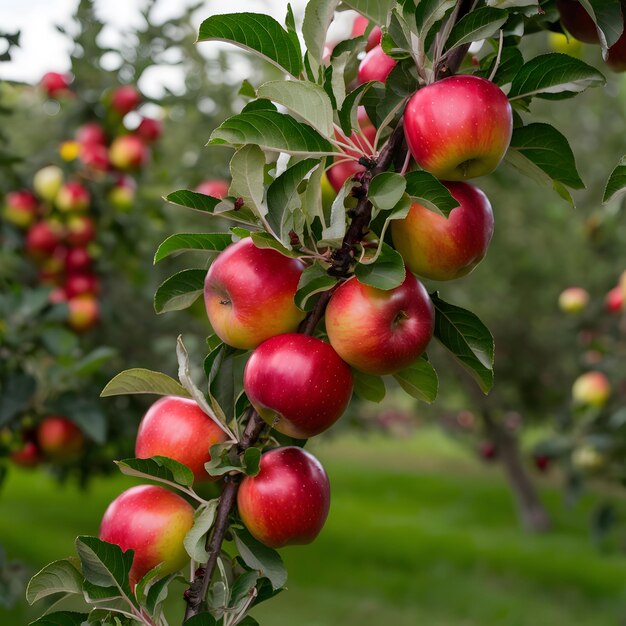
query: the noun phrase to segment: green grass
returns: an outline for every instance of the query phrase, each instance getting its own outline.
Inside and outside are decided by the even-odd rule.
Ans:
[[[435,431],[426,430],[410,440],[346,437],[316,443],[312,449],[323,461],[331,478],[333,500],[328,522],[315,545],[286,549],[282,552],[289,570],[288,590],[255,611],[262,626],[352,626],[369,624],[448,626],[616,626],[626,623],[626,557],[618,551],[600,553],[588,540],[588,517],[596,499],[588,495],[573,510],[567,510],[561,505],[562,495],[555,484],[544,484],[543,493],[555,521],[554,531],[544,536],[528,536],[519,529],[513,501],[497,467],[486,467]],[[130,483],[123,477],[95,482],[88,493],[69,487],[59,489],[40,473],[12,473],[0,500],[0,537],[10,556],[25,559],[34,567],[71,553],[75,534],[96,534],[99,519],[109,500]],[[0,625],[15,626],[28,622],[23,606],[0,621]],[[180,618],[172,615],[171,624],[180,624]]]

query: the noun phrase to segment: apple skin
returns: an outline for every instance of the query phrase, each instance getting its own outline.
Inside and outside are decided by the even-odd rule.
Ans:
[[[288,333],[271,337],[256,348],[247,363],[244,373],[244,389],[248,398],[263,419],[279,432],[294,438],[302,439],[318,435],[336,422],[348,406],[352,393],[353,380],[350,368],[329,344],[319,339],[302,334]]]
[[[16,465],[22,467],[37,467],[43,460],[43,456],[37,444],[32,441],[25,441],[20,449],[15,451],[10,454],[11,461]]]
[[[108,171],[110,167],[109,152],[107,146],[96,143],[89,143],[87,144],[82,144],[80,148],[80,159],[86,166],[98,171]]]
[[[112,143],[109,149],[109,157],[112,165],[117,168],[123,170],[128,170],[137,169],[145,165],[149,157],[148,149],[142,139],[136,135],[129,134],[116,138]]]
[[[212,445],[226,441],[227,435],[202,410],[195,401],[183,397],[166,396],[153,404],[142,419],[137,434],[135,452],[136,458],[148,458],[154,456],[166,456],[182,463],[192,470],[196,482],[217,480],[206,472],[204,465],[211,459],[209,450]]]
[[[330,486],[327,474],[319,461],[312,455],[301,448],[291,446],[269,450],[262,455],[260,462],[260,473],[255,476],[246,476],[241,483],[237,497],[237,506],[243,523],[254,537],[262,543],[272,548],[279,548],[289,545],[299,545],[311,543],[318,536],[327,518],[330,506]]]
[[[107,195],[107,200],[117,209],[125,212],[131,209],[133,205],[135,197],[136,183],[130,176],[123,175],[119,177],[115,185],[110,190]]]
[[[549,46],[552,51],[565,54],[580,59],[582,54],[582,46],[581,42],[572,36],[568,36],[562,33],[554,32],[549,32],[548,39]]]
[[[343,283],[332,295],[325,314],[326,328],[331,345],[342,359],[350,365],[363,372],[380,375],[392,374],[410,365],[424,352],[433,335],[435,314],[433,306],[425,287],[408,271],[404,282],[394,289],[386,291],[362,284],[354,276]]]
[[[90,273],[75,273],[68,276],[65,282],[64,288],[67,298],[71,299],[84,294],[90,294],[95,295],[99,293],[100,289],[100,285],[98,277],[94,274]]]
[[[95,237],[95,225],[93,221],[90,217],[83,215],[73,215],[68,220],[66,226],[66,240],[69,245],[81,248],[87,246]]]
[[[63,416],[55,415],[44,418],[37,428],[36,437],[39,448],[45,457],[54,461],[68,463],[76,460],[84,449],[85,441],[82,431],[71,421]]]
[[[65,259],[65,268],[68,273],[84,272],[90,268],[92,260],[88,252],[85,248],[73,248],[68,250]]]
[[[466,275],[472,271],[485,256],[493,233],[494,223],[492,208],[485,194],[475,186],[459,182],[450,182],[444,184],[460,205],[452,210],[447,218],[415,202],[404,220],[392,220],[392,237],[395,247],[402,256],[408,268],[417,275],[440,281],[452,280]]]
[[[59,223],[48,220],[42,220],[32,225],[27,232],[25,245],[27,253],[34,258],[41,259],[51,256],[60,243],[63,237],[63,229]]]
[[[57,166],[51,165],[38,170],[33,177],[33,187],[35,191],[40,197],[49,202],[53,202],[63,183],[64,178],[62,169]]]
[[[481,458],[487,461],[494,461],[497,457],[498,452],[496,447],[494,443],[490,441],[486,440],[481,442],[480,442],[478,451]]]
[[[370,81],[376,81],[385,82],[389,74],[395,66],[397,62],[383,51],[382,46],[377,45],[368,52],[359,65],[358,74],[358,83],[364,83]]]
[[[624,300],[622,288],[618,285],[612,289],[606,294],[605,301],[605,307],[608,312],[612,314],[618,314],[622,312]]]
[[[354,21],[351,36],[355,37],[364,35],[370,21],[365,16],[358,15]],[[382,39],[382,32],[380,27],[376,25],[371,30],[367,40],[366,51],[369,51],[380,44]]]
[[[192,528],[194,508],[180,496],[162,487],[153,485],[139,485],[126,490],[111,502],[105,512],[100,525],[99,538],[104,541],[118,545],[123,551],[134,550],[134,557],[129,576],[131,586],[135,586],[148,571],[163,562],[162,576],[180,570],[189,560],[183,544],[184,536]]]
[[[579,376],[575,381],[572,387],[572,397],[575,404],[588,406],[596,408],[602,408],[608,400],[611,393],[611,385],[604,373],[597,371],[592,371]]]
[[[111,108],[122,116],[137,108],[141,101],[141,97],[136,88],[130,85],[124,85],[114,90],[111,96]]]
[[[98,324],[100,316],[99,304],[97,298],[92,294],[84,293],[68,299],[67,304],[69,309],[68,322],[71,328],[78,332],[86,331]]]
[[[562,24],[573,37],[580,41],[585,43],[598,44],[599,40],[597,30],[592,18],[578,0],[556,0],[556,6],[559,13]]]
[[[195,189],[196,192],[211,196],[220,199],[228,196],[229,189],[229,185],[228,181],[216,179],[217,180],[207,180],[200,183]]]
[[[58,209],[63,212],[81,212],[86,210],[89,206],[91,199],[89,192],[81,183],[70,181],[62,185],[55,199],[55,203]]]
[[[204,301],[210,323],[217,335],[228,345],[245,350],[254,348],[269,337],[296,330],[305,313],[294,305],[295,292],[304,267],[301,261],[284,256],[275,250],[257,248],[249,237],[229,246],[219,254],[208,270],[204,286]]]
[[[488,174],[499,165],[510,143],[513,125],[511,106],[506,96],[497,85],[483,78],[467,75],[459,75],[443,79],[417,91],[408,102],[404,116],[404,126],[405,136],[412,155],[420,167],[442,180],[460,181]]]
[[[67,74],[63,74],[56,72],[49,72],[44,74],[40,82],[41,86],[50,98],[55,98],[60,95],[62,95],[69,91],[70,78]]]
[[[152,143],[158,140],[162,134],[162,121],[152,118],[142,118],[136,132],[146,143]]]
[[[18,227],[23,229],[27,228],[33,224],[37,217],[39,204],[37,199],[32,193],[27,190],[19,190],[7,194],[5,198],[5,204],[3,210],[3,216],[6,221]]]
[[[590,298],[589,294],[585,289],[578,287],[569,287],[562,291],[559,296],[558,303],[560,310],[566,313],[572,314],[576,314],[582,311],[587,305]]]
[[[626,34],[622,34],[622,36],[609,48],[606,63],[611,70],[619,73],[626,72]],[[624,5],[622,5],[622,10],[625,11]],[[625,24],[626,26],[626,19]]]
[[[78,128],[75,134],[76,141],[83,145],[91,145],[93,144],[106,146],[107,142],[107,137],[106,133],[101,125],[95,122],[89,122]]]

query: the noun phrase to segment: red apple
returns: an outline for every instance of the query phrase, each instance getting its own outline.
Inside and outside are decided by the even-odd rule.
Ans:
[[[82,432],[75,423],[63,416],[54,415],[44,418],[42,422],[38,425],[36,435],[38,445],[43,454],[48,458],[57,462],[71,462],[76,460],[80,455],[84,448],[85,440]]]
[[[196,187],[195,191],[207,195],[220,199],[228,196],[229,189],[229,185],[228,181],[216,179],[217,180],[206,180],[202,182]]]
[[[112,143],[109,150],[109,157],[113,166],[122,170],[130,170],[142,167],[147,161],[149,157],[149,152],[144,142],[139,136],[130,134],[116,138]]]
[[[38,211],[38,200],[29,190],[19,190],[7,194],[5,198],[5,202],[3,210],[3,216],[5,220],[20,228],[24,229],[30,226],[36,220]]]
[[[93,143],[87,143],[80,146],[80,159],[86,166],[98,171],[106,171],[110,168],[109,153],[108,148],[104,145]]]
[[[84,248],[73,248],[68,250],[65,259],[65,268],[68,273],[83,272],[90,268],[92,260],[88,251]]]
[[[148,458],[154,456],[166,456],[184,464],[192,470],[196,481],[206,481],[215,479],[206,472],[204,465],[210,460],[209,450],[212,445],[226,441],[227,437],[223,430],[203,412],[196,402],[190,399],[172,396],[167,396],[154,403],[147,412],[140,423],[136,439],[135,454],[137,458]]]
[[[256,348],[246,366],[244,374],[244,389],[248,398],[263,419],[278,431],[289,436],[302,439],[317,435],[329,428],[345,411],[352,393],[352,375],[350,369],[329,344],[319,339],[302,334],[289,333],[271,337]]]
[[[44,74],[41,80],[41,86],[49,97],[55,98],[68,92],[69,92],[70,77],[66,74],[62,74],[57,72],[49,72]]]
[[[578,287],[568,287],[559,296],[558,303],[561,310],[567,313],[579,313],[586,307],[589,301],[589,294],[585,289]]]
[[[356,175],[365,171],[365,166],[361,165],[356,161],[350,160],[346,160],[333,165],[327,170],[326,175],[335,193],[338,193],[343,186],[346,180],[354,178]]]
[[[615,314],[620,313],[623,309],[623,304],[624,300],[622,288],[618,285],[612,289],[606,294],[605,301],[605,306],[608,312]]]
[[[88,294],[97,295],[100,290],[100,285],[98,277],[94,274],[90,273],[78,273],[74,274],[70,274],[66,279],[64,288],[67,298],[71,299],[84,294]]]
[[[237,505],[242,521],[253,536],[262,543],[273,548],[311,543],[319,534],[327,518],[330,505],[330,484],[324,468],[316,458],[301,448],[291,446],[273,449],[264,453],[261,458],[259,475],[244,477],[238,492]]]
[[[70,181],[62,185],[56,197],[55,202],[58,209],[63,212],[80,212],[84,211],[88,208],[91,201],[90,193],[80,182]]]
[[[572,396],[575,404],[598,408],[602,408],[608,400],[611,393],[611,386],[609,381],[604,373],[597,371],[592,371],[579,376],[575,381],[572,388]]]
[[[162,131],[162,122],[159,120],[151,118],[142,118],[136,132],[146,143],[152,143],[160,138]]]
[[[343,283],[332,295],[325,314],[326,328],[331,345],[343,360],[360,371],[381,375],[391,374],[408,366],[418,358],[426,348],[432,337],[434,328],[434,309],[425,287],[408,271],[405,280],[399,287],[386,291],[362,284],[354,276]]]
[[[379,81],[384,83],[392,69],[394,68],[397,62],[383,51],[382,46],[377,45],[368,52],[359,65],[358,74],[358,83],[364,83],[370,81]]]
[[[376,46],[380,45],[382,37],[382,32],[380,26],[374,26],[370,32],[367,40],[366,51],[369,51]],[[368,19],[358,14],[354,22],[351,36],[354,37],[364,35],[369,23]]]
[[[95,238],[95,225],[93,221],[90,217],[83,215],[73,215],[68,220],[66,226],[66,240],[69,245],[81,248],[86,246]]]
[[[494,461],[497,457],[497,449],[494,443],[490,441],[486,440],[479,443],[479,453],[482,458],[487,461]]]
[[[106,146],[107,142],[107,137],[106,133],[101,125],[95,122],[89,122],[78,128],[75,134],[76,140],[83,145],[90,145],[94,144]]]
[[[413,204],[406,219],[392,221],[392,236],[395,247],[403,257],[408,268],[414,273],[424,277],[436,280],[453,280],[471,272],[486,254],[493,232],[494,221],[491,206],[485,194],[478,188],[467,183],[451,182],[445,184],[454,198],[461,204],[452,210],[447,218],[417,203]]]
[[[596,26],[591,17],[578,0],[556,0],[556,6],[559,12],[562,24],[573,37],[582,42],[595,44],[600,43]]]
[[[609,48],[606,63],[609,68],[615,72],[626,72],[626,33],[623,33],[616,43]],[[624,5],[622,5],[623,12],[625,9]],[[625,28],[626,26],[626,19],[625,21]]]
[[[549,456],[543,455],[536,455],[532,458],[537,469],[542,472],[546,472],[549,468],[551,464],[552,460]]]
[[[125,115],[131,111],[137,108],[141,101],[141,97],[136,88],[130,85],[124,85],[114,90],[111,96],[111,106],[114,111],[121,115]]]
[[[513,127],[511,106],[506,96],[497,85],[483,78],[467,75],[459,75],[443,79],[417,91],[408,102],[404,116],[404,128],[406,140],[412,154],[419,166],[442,180],[464,180],[488,174],[498,166],[509,146]]]
[[[63,183],[63,171],[58,166],[50,165],[38,170],[33,177],[33,187],[35,191],[40,197],[49,202],[53,202]]]
[[[254,348],[266,339],[275,335],[296,330],[305,314],[294,305],[294,297],[304,265],[299,260],[286,257],[275,250],[257,248],[249,237],[231,245],[221,252],[209,268],[204,285],[204,299],[208,317],[213,329],[222,341],[236,348],[245,349]]]
[[[182,569],[189,559],[182,542],[193,524],[194,508],[180,496],[162,487],[153,485],[139,485],[126,490],[109,505],[104,514],[100,527],[99,538],[104,541],[118,545],[123,551],[134,550],[133,563],[129,575],[131,586],[135,586],[147,572],[163,562],[162,576]]]
[[[93,294],[82,294],[68,299],[68,306],[69,310],[68,323],[75,331],[79,332],[87,330],[97,325],[100,316],[98,300]]]
[[[25,441],[20,449],[15,451],[10,454],[11,461],[16,465],[23,467],[34,467],[42,463],[43,457],[39,448],[35,442],[31,441]]]
[[[27,233],[25,246],[28,254],[37,259],[42,259],[51,255],[60,243],[63,237],[63,229],[59,223],[49,220],[42,220],[32,225]]]

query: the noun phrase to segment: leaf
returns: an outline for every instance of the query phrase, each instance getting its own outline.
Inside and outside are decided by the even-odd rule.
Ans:
[[[339,120],[342,130],[346,136],[350,136],[353,131],[360,131],[358,120],[358,107],[361,99],[365,92],[375,84],[373,80],[360,85],[348,94],[343,101],[341,109],[338,114]]]
[[[346,232],[346,212],[345,203],[346,197],[350,195],[352,189],[356,184],[354,180],[348,177],[332,202],[330,214],[330,224],[323,227],[320,245],[339,246],[341,243]]]
[[[122,593],[129,597],[131,596],[128,574],[132,566],[134,551],[130,550],[123,552],[119,546],[102,541],[95,537],[80,536],[76,539],[75,546],[81,562],[83,575],[86,580],[94,585],[101,587],[109,587],[113,586],[119,588]]]
[[[165,374],[142,368],[133,368],[122,372],[114,377],[105,387],[99,397],[106,397],[118,395],[133,394],[143,394],[172,395],[184,397],[190,397],[190,395],[184,387],[178,382],[169,376]]]
[[[204,288],[204,281],[206,277],[206,270],[202,269],[186,269],[175,274],[164,281],[158,288],[154,297],[154,310],[159,314],[172,311],[185,309],[192,305],[203,292]]]
[[[321,264],[316,262],[304,270],[300,278],[294,300],[297,307],[306,312],[311,311],[314,307],[317,300],[316,296],[330,289],[336,285],[337,280],[329,275],[326,269]]]
[[[400,201],[406,189],[406,179],[402,175],[390,172],[384,172],[374,177],[370,183],[368,194],[368,198],[378,210],[392,210]]]
[[[51,403],[55,413],[66,416],[79,427],[82,432],[96,443],[105,444],[107,437],[108,419],[100,402],[89,396],[82,396],[75,393],[68,393],[62,395]]]
[[[174,483],[188,487],[192,485],[194,481],[194,473],[185,465],[168,457],[160,456],[156,456],[149,458],[131,458],[115,461],[114,462],[123,474],[130,476],[155,480],[162,482]]]
[[[343,4],[355,10],[366,17],[371,21],[377,24],[385,25],[387,22],[387,17],[391,10],[396,4],[396,0],[343,0],[342,4]]]
[[[605,204],[613,200],[623,197],[626,192],[626,156],[623,156],[616,167],[611,174],[608,180],[604,191],[603,200]]]
[[[243,204],[261,218],[267,214],[267,207],[263,204],[265,155],[257,145],[246,145],[235,152],[230,163],[230,171],[232,180],[229,192],[233,197],[242,198]]]
[[[278,552],[266,546],[258,541],[245,529],[233,530],[235,543],[241,557],[247,566],[260,572],[261,576],[267,577],[270,581],[274,590],[283,587],[287,579],[287,573],[282,560]]]
[[[246,224],[257,224],[257,218],[250,210],[244,207],[235,210],[232,202],[211,197],[204,194],[187,190],[178,190],[165,197],[168,202],[208,214],[213,216],[218,215],[222,217]]]
[[[155,254],[154,261],[155,264],[167,257],[176,252],[197,251],[220,252],[233,242],[230,235],[226,233],[179,233],[168,237],[158,248]]]
[[[66,611],[62,611],[58,612],[53,612],[43,616],[33,622],[30,622],[29,626],[81,626],[87,622],[89,615],[85,613],[81,613]]]
[[[382,243],[380,254],[374,262],[369,264],[359,263],[356,265],[355,274],[359,282],[383,290],[390,290],[402,284],[406,277],[406,272],[403,259],[399,253],[386,243]]]
[[[309,125],[297,121],[289,115],[267,110],[260,110],[240,113],[225,120],[211,135],[209,144],[228,144],[236,147],[247,144],[256,144],[263,149],[308,156],[333,154],[333,149],[329,141],[323,137]]]
[[[406,174],[406,192],[413,200],[426,207],[447,217],[453,209],[459,206],[459,202],[453,197],[448,189],[436,178],[430,173],[423,171],[415,171]]]
[[[488,329],[474,313],[443,301],[436,293],[431,296],[436,311],[434,336],[454,356],[476,381],[483,392],[487,394],[493,386],[493,374],[494,344],[492,335]]]
[[[313,75],[316,76],[317,72],[322,60],[324,43],[328,29],[335,15],[335,10],[340,0],[309,0],[306,5],[302,28],[302,33],[308,54],[308,58]]]
[[[268,15],[252,13],[235,13],[211,16],[202,23],[199,30],[198,42],[213,40],[225,41],[247,50],[254,52],[280,69],[284,69],[294,77],[300,74],[302,70],[302,61],[300,52],[289,35],[278,22]]]
[[[604,76],[595,68],[569,55],[558,53],[550,53],[535,57],[526,63],[513,79],[508,96],[510,100],[523,99],[535,97],[550,99],[561,99],[573,97],[590,87],[601,86],[606,82]]]
[[[379,376],[366,373],[353,369],[354,391],[356,395],[365,400],[377,403],[381,402],[384,398],[386,393],[385,385],[383,379]]]
[[[0,393],[0,426],[8,423],[20,412],[26,407],[35,393],[37,388],[36,380],[29,374],[19,371],[8,373],[2,386],[2,393]]]
[[[188,619],[184,622],[186,626],[219,626],[218,622],[210,613],[204,612],[193,616]]]
[[[431,29],[438,21],[443,19],[448,11],[456,4],[456,0],[421,0],[418,5],[415,11],[415,19],[418,36],[423,42]]]
[[[104,346],[100,346],[89,353],[75,363],[72,368],[73,372],[78,376],[84,376],[89,377],[101,370],[103,365],[118,354],[117,350]]]
[[[292,113],[300,117],[325,137],[333,137],[333,109],[330,99],[322,87],[310,82],[293,80],[272,81],[265,83],[258,88],[257,93],[258,98],[266,98],[285,107]]]
[[[61,327],[44,328],[40,334],[41,340],[47,349],[55,356],[62,356],[69,355],[76,350],[79,344],[77,336],[74,332]]]
[[[67,594],[82,593],[82,586],[83,578],[81,574],[70,561],[65,559],[55,561],[47,565],[34,576],[29,583],[26,592],[26,599],[31,605],[35,602],[50,595],[62,592]]]
[[[581,0],[581,3],[587,11],[594,19],[598,27],[598,35],[604,52],[611,46],[618,41],[623,32],[624,21],[622,15],[620,0]]]
[[[188,555],[198,563],[206,563],[208,559],[209,555],[205,547],[207,534],[212,527],[215,519],[219,499],[216,498],[199,507],[194,514],[194,522],[192,527],[186,535],[183,542]]]
[[[451,50],[459,46],[491,37],[504,25],[508,18],[508,12],[504,10],[495,8],[483,7],[472,11],[466,15],[454,25],[446,42],[446,49]]]
[[[438,377],[432,365],[425,358],[419,358],[414,364],[392,375],[407,394],[417,399],[430,403],[436,399],[438,391]]]

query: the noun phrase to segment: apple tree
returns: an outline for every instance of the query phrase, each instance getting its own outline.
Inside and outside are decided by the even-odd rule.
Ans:
[[[427,352],[434,341],[451,353],[482,394],[489,394],[494,382],[494,343],[490,332],[474,313],[441,297],[442,284],[468,274],[486,255],[499,209],[470,179],[490,174],[503,162],[571,202],[570,190],[582,185],[567,139],[553,126],[534,120],[532,100],[543,99],[565,109],[573,96],[606,80],[599,70],[565,54],[530,54],[525,41],[535,32],[561,26],[554,2],[513,1],[310,0],[300,30],[289,5],[284,27],[270,16],[248,13],[209,16],[200,26],[198,42],[228,41],[280,69],[282,79],[265,81],[249,76],[240,89],[248,103],[212,131],[208,143],[234,149],[229,165],[232,181],[224,198],[183,189],[167,195],[171,203],[198,211],[218,227],[211,232],[171,234],[156,250],[156,264],[184,252],[204,253],[207,261],[173,275],[158,288],[154,301],[159,311],[185,309],[202,296],[212,330],[201,370],[180,336],[177,343],[178,380],[158,371],[136,368],[119,373],[101,392],[105,398],[133,393],[161,395],[140,423],[134,457],[116,462],[122,472],[161,484],[137,486],[118,496],[104,513],[99,538],[83,536],[76,540],[78,558],[51,563],[32,579],[27,593],[30,603],[58,594],[51,613],[35,622],[167,624],[162,605],[169,585],[188,564],[185,624],[257,624],[248,611],[283,590],[287,578],[277,548],[314,541],[329,514],[330,481],[319,461],[303,449],[307,439],[325,431],[340,419],[354,394],[365,401],[380,402],[389,386],[397,386],[419,401],[434,402],[439,378]],[[620,39],[623,22],[619,0],[586,3],[605,53]],[[357,11],[351,35],[338,43],[326,39],[337,11]],[[84,612],[64,611],[64,600],[86,599]],[[218,486],[219,496],[206,499],[200,482]]]

